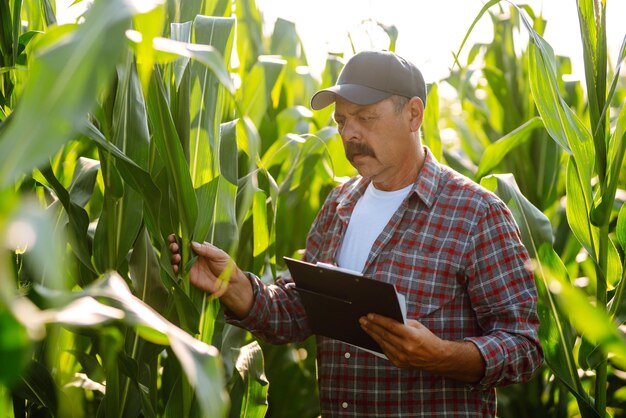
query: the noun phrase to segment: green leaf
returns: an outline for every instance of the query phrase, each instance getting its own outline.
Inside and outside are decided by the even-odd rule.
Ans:
[[[147,6],[149,9],[135,15],[133,19],[133,26],[141,35],[141,41],[137,44],[135,56],[137,63],[139,78],[144,91],[148,90],[149,85],[155,59],[155,52],[152,47],[154,40],[161,35],[165,20],[166,14],[166,2],[144,2],[143,7]]]
[[[191,41],[192,22],[179,23],[173,23],[170,25],[171,35],[172,39],[179,42],[190,43]],[[173,61],[173,71],[175,80],[175,84],[177,91],[180,87],[180,84],[187,69],[191,58],[186,56],[182,56]]]
[[[44,408],[54,417],[58,407],[57,387],[52,376],[47,368],[40,361],[33,360],[22,378],[21,384],[13,390],[22,398],[27,399]]]
[[[601,226],[609,222],[614,205],[617,188],[619,183],[622,166],[626,152],[626,105],[622,105],[621,110],[616,120],[615,129],[609,139],[607,162],[607,171],[605,179],[605,185],[601,188],[601,192],[596,195],[594,201],[594,206],[591,213],[591,219],[595,225]]]
[[[180,140],[176,131],[165,95],[165,91],[159,73],[155,72],[152,78],[150,90],[148,97],[148,108],[150,119],[153,125],[153,137],[160,156],[165,163],[167,175],[179,214],[182,233],[186,240],[190,240],[194,229],[198,213],[197,202],[189,172],[189,168],[184,156]]]
[[[160,269],[158,259],[155,251],[151,243],[150,238],[145,227],[142,227],[132,250],[129,263],[130,277],[132,281],[134,294],[140,299],[152,307],[158,308],[166,305],[168,292],[160,279]]]
[[[74,170],[72,181],[68,190],[70,196],[70,200],[78,206],[83,207],[88,203],[92,196],[97,176],[100,169],[100,161],[83,157],[79,157]]]
[[[426,101],[428,104],[425,109],[423,125],[422,125],[424,141],[424,145],[428,146],[434,157],[439,161],[443,161],[443,153],[440,133],[438,125],[440,120],[439,107],[439,102],[438,85],[434,82],[429,89]]]
[[[230,418],[263,418],[268,408],[267,398],[267,394],[269,382],[265,376],[263,354],[260,345],[255,341],[239,349],[239,354],[236,362],[236,366],[237,373],[234,373],[230,384],[232,385],[230,392],[232,406],[230,412]]]
[[[69,193],[57,179],[49,166],[40,170],[56,194],[67,214],[68,218],[68,238],[73,251],[82,264],[91,271],[95,272],[94,266],[92,265],[91,258],[89,251],[90,246],[87,231],[89,224],[89,219],[88,215],[84,209],[71,201]]]
[[[224,416],[227,404],[226,395],[224,391],[223,373],[217,350],[213,347],[195,339],[173,324],[132,294],[125,282],[118,274],[113,272],[96,281],[82,292],[73,295],[77,298],[65,308],[58,309],[53,316],[46,315],[47,321],[76,326],[91,326],[112,321],[121,321],[134,328],[138,335],[147,340],[157,344],[170,345],[189,381],[196,391],[198,400],[204,416]],[[97,302],[93,298],[106,299],[110,306]]]
[[[108,84],[125,45],[124,32],[128,28],[133,11],[124,0],[104,1],[95,2],[86,15],[85,22],[69,34],[62,29],[51,28],[44,37],[53,39],[52,43],[37,50],[29,68],[29,80],[8,126],[0,136],[0,153],[3,157],[0,167],[1,185],[11,184],[19,175],[43,164],[65,142],[77,134],[80,129],[85,126],[87,113],[96,103],[98,97]],[[33,114],[38,115],[37,123],[32,123]],[[56,31],[62,34],[57,38]]]
[[[504,158],[514,149],[528,140],[535,129],[543,126],[541,119],[535,116],[514,130],[490,145],[485,150],[480,162],[475,178],[480,179],[499,165]]]
[[[622,248],[622,250],[626,252],[626,204],[622,204],[622,206],[618,214],[616,229],[617,240]]]
[[[82,133],[97,144],[103,150],[103,154],[109,153],[115,157],[118,170],[126,183],[136,191],[140,193],[143,198],[146,218],[146,222],[156,230],[159,218],[159,208],[161,193],[149,173],[143,169],[105,138],[99,130],[92,124],[88,123]]]
[[[261,189],[254,192],[252,209],[253,223],[253,251],[254,265],[253,267],[255,272],[261,272],[265,263],[266,252],[267,252],[270,246],[266,202],[267,196]]]
[[[497,194],[507,205],[512,212],[520,231],[523,243],[529,253],[531,258],[535,258],[540,247],[544,244],[552,244],[553,239],[552,227],[550,221],[545,215],[523,196],[517,185],[513,176],[509,174],[503,175],[494,175],[483,178],[480,184]]]
[[[135,240],[142,222],[143,213],[140,195],[131,188],[125,189],[120,175],[114,164],[108,163],[106,158],[102,158],[103,174],[105,188],[104,193],[104,206],[99,218],[94,237],[93,248],[94,263],[99,272],[103,272],[107,270],[118,270],[121,264],[125,262],[127,255]]]
[[[6,309],[0,303],[0,362],[3,366],[0,369],[0,383],[6,386],[10,387],[17,381],[29,362],[32,355],[33,347],[26,329],[14,316],[10,311]]]
[[[267,89],[265,71],[265,66],[260,63],[256,63],[253,67],[250,72],[246,74],[246,81],[240,91],[240,96],[238,99],[242,113],[249,117],[252,122],[255,126],[259,126],[262,118],[269,106],[270,93]]]
[[[579,408],[594,417],[601,417],[593,408],[593,401],[585,391],[578,373],[577,366],[573,355],[575,338],[571,325],[567,322],[568,316],[561,304],[557,303],[557,295],[554,295],[554,289],[560,292],[563,288],[571,286],[569,283],[567,270],[550,245],[546,243],[539,248],[537,263],[534,268],[539,298],[542,302],[539,306],[540,327],[539,332],[546,362],[555,374],[567,387],[577,399]],[[587,301],[583,302],[588,305]]]

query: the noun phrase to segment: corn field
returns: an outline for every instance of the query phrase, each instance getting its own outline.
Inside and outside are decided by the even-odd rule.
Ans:
[[[256,0],[169,0],[165,1],[95,0],[78,23],[57,25],[55,0],[0,0],[0,359],[0,417],[318,417],[314,339],[276,347],[257,340],[248,332],[226,324],[220,303],[189,285],[186,272],[194,260],[188,250],[191,241],[208,241],[228,251],[243,269],[256,273],[268,284],[283,270],[282,256],[298,257],[310,225],[331,188],[355,172],[345,158],[330,108],[313,113],[307,103],[315,90],[333,85],[342,67],[343,56],[330,54],[320,80],[312,75],[295,24],[279,18],[268,36]],[[493,0],[476,12],[476,21],[492,19],[495,40],[490,44],[459,45],[469,58],[456,62],[448,77],[430,85],[422,138],[436,158],[498,194],[513,212],[532,260],[539,296],[540,333],[546,364],[530,383],[498,389],[499,417],[626,417],[626,211],[626,79],[622,65],[626,57],[626,36],[619,51],[607,50],[605,12],[607,0],[577,0],[578,25],[583,49],[585,79],[572,81],[570,57],[557,56],[542,36],[549,22],[529,7]],[[173,274],[165,237],[175,232],[182,243],[182,273]],[[393,51],[400,32],[383,24]],[[444,84],[455,92],[453,98],[438,94]]]

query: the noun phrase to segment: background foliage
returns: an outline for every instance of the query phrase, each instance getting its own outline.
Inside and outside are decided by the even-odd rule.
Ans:
[[[342,146],[331,120],[331,108],[313,114],[306,105],[313,91],[333,84],[342,66],[342,57],[330,54],[320,81],[311,75],[294,23],[279,19],[268,37],[254,0],[136,2],[125,0],[96,0],[78,24],[56,25],[54,0],[14,0],[0,2],[0,234],[0,415],[5,416],[148,416],[313,417],[319,414],[315,384],[314,341],[275,347],[256,340],[248,333],[225,324],[219,303],[188,286],[185,270],[179,278],[172,273],[164,239],[174,231],[186,249],[191,241],[209,241],[229,251],[241,267],[260,275],[268,284],[283,268],[282,255],[297,256],[312,221],[330,188],[354,172],[343,157]],[[568,57],[557,57],[541,36],[548,23],[531,9],[493,0],[477,13],[476,19],[492,18],[494,42],[469,46],[469,60],[458,64],[448,78],[430,86],[422,139],[439,159],[497,193],[512,209],[533,259],[540,296],[541,336],[547,364],[529,384],[499,389],[499,416],[624,416],[626,346],[621,326],[626,317],[624,250],[626,246],[625,171],[626,91],[620,69],[626,53],[624,46],[612,60],[606,48],[605,1],[578,0],[579,22],[586,69],[584,82],[564,80],[572,68]],[[398,34],[395,27],[381,25],[393,51]],[[440,86],[452,86],[455,96],[439,96]],[[184,271],[194,259],[184,250]]]

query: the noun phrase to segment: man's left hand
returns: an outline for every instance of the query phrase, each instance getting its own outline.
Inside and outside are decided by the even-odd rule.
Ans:
[[[384,316],[374,314],[370,314],[360,319],[361,326],[380,346],[387,357],[398,368],[415,368],[428,369],[434,366],[438,356],[441,352],[443,340],[434,335],[430,330],[417,321],[413,320],[408,320],[406,325]]]
[[[405,325],[387,317],[370,313],[366,316],[359,319],[362,327],[380,346],[387,357],[397,368],[417,368],[465,382],[476,383],[482,379],[485,371],[485,364],[481,354],[476,345],[469,341],[450,341],[439,338],[426,327],[416,320],[408,320]]]

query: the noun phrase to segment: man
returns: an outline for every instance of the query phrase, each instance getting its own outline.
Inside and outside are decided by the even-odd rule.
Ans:
[[[515,222],[507,208],[496,196],[438,162],[421,143],[419,132],[423,117],[427,91],[421,74],[413,64],[390,52],[360,52],[347,62],[335,86],[315,93],[310,105],[317,110],[335,103],[334,115],[347,157],[360,174],[332,190],[308,234],[304,261],[335,263],[392,284],[407,298],[407,325],[373,314],[360,319],[362,328],[380,344],[389,361],[333,339],[317,336],[318,374],[322,415],[364,417],[495,416],[495,387],[528,380],[542,362],[542,352],[537,334],[536,291],[532,274],[525,267],[528,256],[521,243]],[[256,276],[234,268],[227,288],[216,279],[231,261],[226,253],[207,243],[192,246],[199,257],[190,274],[190,281],[205,292],[220,294],[229,322],[248,329],[258,337],[276,343],[303,340],[311,334],[304,310],[290,278],[282,278],[267,287]],[[171,237],[174,269],[178,270],[178,246]]]

